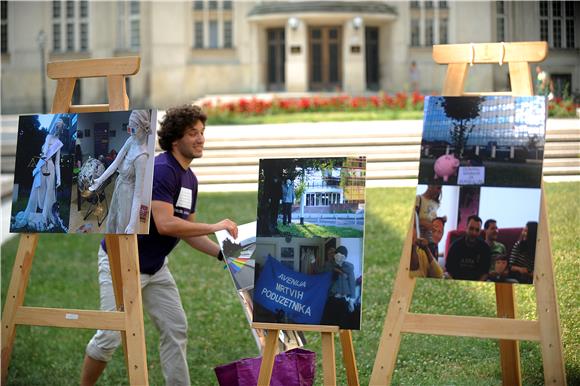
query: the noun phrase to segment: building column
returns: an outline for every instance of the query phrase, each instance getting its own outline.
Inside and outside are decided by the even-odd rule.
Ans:
[[[286,91],[291,92],[303,92],[308,91],[308,72],[307,53],[308,47],[307,26],[304,21],[299,19],[297,26],[289,26],[288,22],[285,23],[285,49],[286,53],[285,58],[285,75]]]
[[[364,22],[355,27],[352,19],[347,19],[343,25],[344,34],[343,35],[343,45],[342,49],[343,53],[342,71],[343,81],[343,89],[350,94],[356,95],[361,94],[366,90],[366,77],[365,54],[365,37],[364,33],[365,29]]]

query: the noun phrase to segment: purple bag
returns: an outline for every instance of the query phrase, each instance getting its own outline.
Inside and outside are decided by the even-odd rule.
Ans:
[[[276,355],[273,368],[270,386],[312,386],[315,378],[316,358],[316,353],[308,350],[297,348]],[[255,386],[257,385],[262,357],[255,358],[245,358],[225,365],[219,366],[214,369],[220,386]]]

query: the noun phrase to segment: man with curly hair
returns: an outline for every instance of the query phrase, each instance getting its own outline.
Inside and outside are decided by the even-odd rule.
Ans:
[[[199,106],[185,105],[167,110],[158,130],[159,143],[164,152],[155,158],[151,208],[152,213],[149,235],[138,235],[139,257],[143,305],[159,332],[160,338],[159,347],[162,371],[167,385],[190,385],[190,379],[186,357],[187,321],[176,284],[167,264],[167,257],[181,239],[197,250],[224,260],[218,245],[207,237],[218,230],[226,230],[237,238],[237,225],[228,218],[212,225],[194,221],[198,188],[197,178],[189,167],[193,159],[202,157],[205,139],[204,134],[207,117]],[[87,346],[81,377],[81,385],[94,385],[110,360],[115,350],[122,343],[119,331],[98,330]],[[103,239],[99,252],[99,279],[102,310],[112,311],[116,308],[106,247]]]

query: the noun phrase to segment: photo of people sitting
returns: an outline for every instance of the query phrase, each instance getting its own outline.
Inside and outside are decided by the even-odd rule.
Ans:
[[[413,243],[410,259],[410,276],[417,277],[444,278],[446,279],[532,284],[535,262],[535,256],[539,214],[540,190],[515,188],[419,185],[417,191],[413,232]]]

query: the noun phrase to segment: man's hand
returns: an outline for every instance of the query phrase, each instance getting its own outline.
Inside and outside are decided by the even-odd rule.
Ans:
[[[229,219],[225,219],[216,224],[217,230],[224,230],[228,231],[233,238],[236,239],[238,238],[238,228],[236,223]]]

